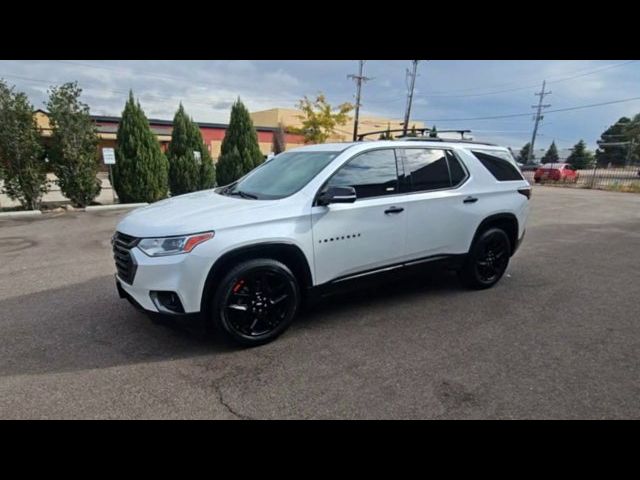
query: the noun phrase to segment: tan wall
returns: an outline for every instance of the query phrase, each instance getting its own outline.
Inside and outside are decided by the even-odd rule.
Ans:
[[[280,122],[286,127],[293,127],[298,128],[302,126],[302,121],[298,116],[302,114],[299,110],[293,109],[278,109],[273,109],[255,112],[250,114],[255,125],[270,127],[277,127]],[[402,128],[402,119],[392,119],[383,117],[365,116],[361,115],[359,122],[358,133],[365,133],[373,131],[385,130],[389,127],[392,129]],[[344,126],[337,127],[334,135],[329,138],[329,141],[351,141],[353,133],[353,111],[349,120]],[[425,122],[415,121],[411,121],[409,127],[423,128]],[[377,139],[373,135],[370,139]]]

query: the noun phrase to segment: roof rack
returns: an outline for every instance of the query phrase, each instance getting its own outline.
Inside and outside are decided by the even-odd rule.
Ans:
[[[372,135],[379,135],[385,133],[400,132],[405,133],[405,129],[386,129],[388,130],[375,131],[364,133],[358,135],[358,141],[363,141],[364,137]],[[466,133],[471,133],[471,130],[461,129],[454,129],[450,130],[440,130],[436,132],[436,134],[443,133],[457,133],[461,135],[461,140],[466,140],[463,135]],[[423,140],[425,136],[433,140],[439,140],[439,137],[429,137],[425,134],[432,131],[432,129],[427,127],[422,128],[412,128],[412,132],[420,132]],[[419,137],[395,137],[404,139],[409,138],[421,138]]]

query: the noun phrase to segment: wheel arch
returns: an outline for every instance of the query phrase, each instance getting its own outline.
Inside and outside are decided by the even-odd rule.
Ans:
[[[518,239],[519,225],[516,215],[512,213],[505,212],[491,215],[482,220],[476,230],[469,249],[470,250],[481,233],[487,229],[497,227],[503,229],[509,238],[510,244],[510,255],[514,255],[516,248]]]
[[[268,258],[280,261],[290,269],[300,284],[301,293],[303,293],[313,285],[311,268],[304,252],[295,244],[283,242],[262,242],[236,248],[227,252],[217,259],[211,268],[205,281],[201,299],[201,312],[207,312],[216,287],[228,271],[240,262],[260,258]]]

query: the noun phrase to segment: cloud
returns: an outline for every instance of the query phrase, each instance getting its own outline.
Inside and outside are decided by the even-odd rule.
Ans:
[[[76,80],[83,89],[83,98],[95,114],[120,115],[130,88],[139,99],[149,117],[169,119],[181,101],[190,115],[199,121],[227,122],[232,102],[239,96],[251,111],[278,107],[293,108],[300,97],[323,91],[332,105],[354,100],[355,83],[346,76],[357,72],[357,61],[276,61],[254,60],[224,61],[115,61],[73,60],[69,61],[0,61],[0,76],[27,93],[36,108],[42,108],[49,86]],[[420,61],[411,120],[426,122],[429,126],[434,119],[439,128],[469,128],[477,130],[476,138],[519,147],[528,141],[533,124],[531,116],[475,121],[440,121],[452,118],[465,118],[533,112],[531,107],[538,98],[534,96],[545,78],[553,94],[544,99],[555,109],[638,96],[637,80],[640,76],[640,62],[612,67],[625,61]],[[601,132],[621,116],[631,116],[640,111],[640,102],[630,102],[591,109],[547,115],[540,131],[540,145],[547,145],[554,137],[568,146],[584,138],[593,149]],[[408,61],[371,61],[365,63],[364,74],[372,79],[362,86],[363,114],[403,118],[406,102]]]

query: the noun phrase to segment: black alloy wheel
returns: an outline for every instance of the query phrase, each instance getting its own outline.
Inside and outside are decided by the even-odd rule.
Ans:
[[[482,233],[475,241],[467,258],[464,266],[460,272],[460,276],[464,283],[471,288],[480,289],[488,288],[496,284],[502,277],[507,268],[511,252],[511,247],[509,239],[507,235],[502,229],[496,228],[491,228]]]
[[[232,269],[225,277],[220,285],[214,301],[215,320],[219,327],[235,342],[250,346],[264,344],[274,339],[288,327],[296,315],[300,301],[299,287],[295,277],[287,266],[275,260],[267,259],[259,259],[245,262]]]

